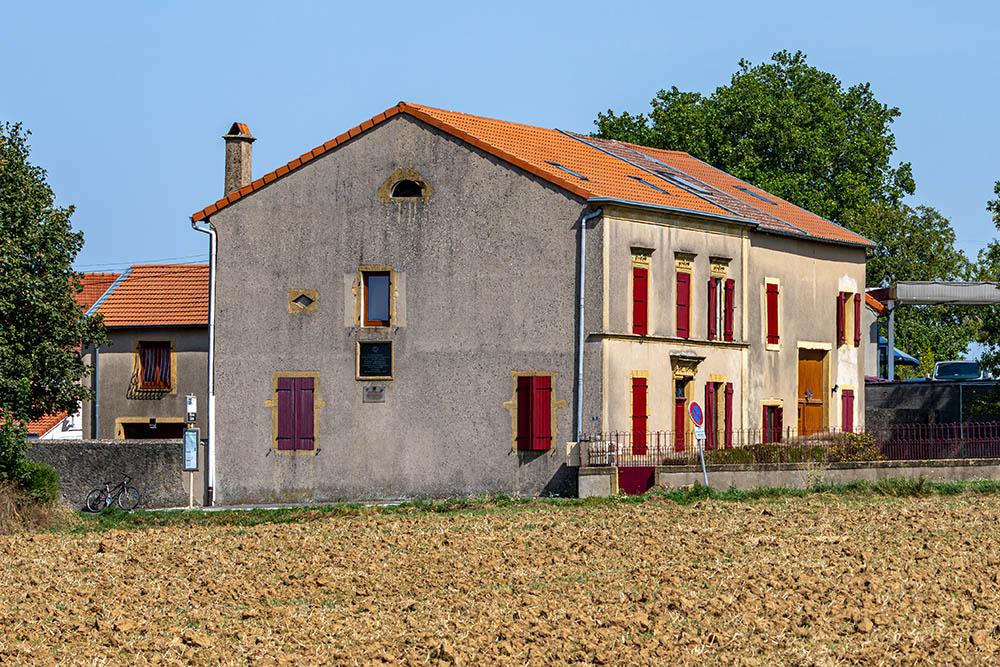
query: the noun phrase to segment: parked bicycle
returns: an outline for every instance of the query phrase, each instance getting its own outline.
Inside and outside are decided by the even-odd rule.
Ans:
[[[121,509],[128,511],[132,510],[138,505],[140,496],[136,487],[131,485],[132,478],[122,472],[123,480],[112,489],[112,480],[106,481],[103,486],[91,490],[86,499],[87,510],[93,513],[97,513],[116,502]]]

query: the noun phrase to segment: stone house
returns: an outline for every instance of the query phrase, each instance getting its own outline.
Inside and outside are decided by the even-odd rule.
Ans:
[[[371,498],[499,492],[572,495],[576,492],[575,444],[584,432],[621,430],[633,433],[632,447],[645,452],[648,433],[668,433],[674,448],[690,447],[684,411],[693,399],[705,407],[712,448],[738,445],[735,434],[752,429],[774,438],[784,426],[808,431],[862,426],[864,359],[861,310],[868,240],[680,152],[658,150],[401,102],[259,179],[251,179],[249,129],[237,122],[226,136],[226,196],[191,216],[211,236],[214,267],[214,430],[208,467],[215,501],[224,503]]]

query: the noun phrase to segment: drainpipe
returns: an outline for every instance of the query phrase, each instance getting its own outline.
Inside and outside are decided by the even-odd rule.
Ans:
[[[93,376],[94,389],[95,393],[92,408],[92,417],[93,421],[92,430],[92,436],[95,440],[99,439],[99,424],[100,412],[99,408],[100,402],[99,353],[99,346],[95,346],[93,356],[94,369]]]
[[[584,328],[584,320],[586,248],[586,226],[588,222],[602,214],[602,209],[598,208],[593,212],[582,217],[581,222],[579,250],[580,282],[580,288],[578,312],[578,355],[577,378],[577,419],[575,441],[579,442],[582,436],[583,424],[583,403],[584,341],[585,337]]]
[[[208,367],[208,429],[209,427],[207,457],[207,496],[206,503],[209,507],[214,505],[215,495],[216,449],[215,404],[214,367],[215,339],[216,268],[217,239],[216,231],[210,222],[204,227],[198,227],[192,217],[191,224],[193,229],[209,235],[210,245],[210,274],[209,319]]]

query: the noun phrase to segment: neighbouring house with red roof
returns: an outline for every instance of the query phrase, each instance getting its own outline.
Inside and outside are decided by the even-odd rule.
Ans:
[[[101,314],[112,343],[97,349],[83,349],[84,360],[96,367],[89,378],[96,395],[95,401],[83,402],[81,431],[86,438],[115,439],[181,438],[185,427],[186,396],[191,393],[204,399],[207,393],[208,299],[208,265],[133,265],[112,280],[87,310],[87,315]],[[200,415],[196,424],[206,436],[207,421]]]
[[[704,408],[708,448],[738,447],[733,434],[751,428],[774,439],[785,425],[803,432],[861,427],[865,368],[861,318],[868,240],[687,155],[402,102],[254,181],[250,174],[251,136],[246,125],[234,124],[226,138],[226,196],[191,216],[213,235],[215,278],[215,439],[210,476],[218,503],[510,492],[522,494],[574,494],[578,487],[572,444],[589,431],[628,431],[633,454],[646,455],[654,433],[668,433],[671,451],[694,447],[686,412],[693,400]]]

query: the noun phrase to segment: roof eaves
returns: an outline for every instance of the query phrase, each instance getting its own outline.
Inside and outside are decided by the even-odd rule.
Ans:
[[[124,271],[119,276],[108,288],[94,303],[86,312],[86,316],[91,316],[98,312],[99,309],[116,288],[123,282],[134,269],[134,264]]]
[[[756,228],[760,227],[758,222],[747,218],[711,213],[678,207],[662,205],[611,197],[591,197],[587,201],[594,204],[611,203],[615,203],[644,208],[684,213],[691,215],[729,222],[747,225]]]
[[[760,226],[757,230],[757,232],[816,241],[816,242],[829,243],[853,247],[866,248],[872,247],[874,244],[863,237],[857,236],[865,241],[865,243],[857,242],[844,239],[836,239],[804,232],[793,232]]]

